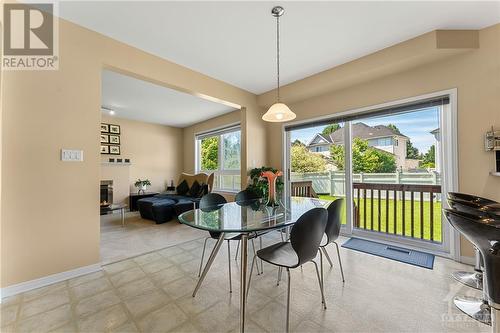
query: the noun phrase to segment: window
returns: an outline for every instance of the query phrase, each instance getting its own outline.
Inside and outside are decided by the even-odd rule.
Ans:
[[[239,191],[241,188],[241,176],[240,172],[241,166],[241,131],[239,126],[197,135],[196,134],[197,158],[197,172],[215,173],[214,185],[214,189],[228,191]]]
[[[372,146],[389,146],[393,145],[393,139],[388,137],[386,138],[370,139],[369,141],[369,145]]]

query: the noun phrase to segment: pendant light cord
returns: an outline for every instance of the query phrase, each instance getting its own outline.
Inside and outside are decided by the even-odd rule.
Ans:
[[[279,21],[280,17],[278,16],[276,17],[277,21],[277,101],[280,102],[280,36]]]

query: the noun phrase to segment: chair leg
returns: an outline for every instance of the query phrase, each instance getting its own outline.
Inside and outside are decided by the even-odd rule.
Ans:
[[[323,247],[321,248],[327,259],[331,267],[333,267],[333,265],[332,260],[331,260],[325,246],[325,247]]]
[[[257,257],[256,249],[255,246],[254,239],[252,239],[252,245],[254,256],[255,257]],[[257,263],[257,274],[260,275],[261,273],[259,272],[259,268]]]
[[[335,242],[334,243],[336,246],[337,252],[339,263],[340,268],[342,277],[342,281],[345,282],[344,274],[343,270],[343,266],[342,265],[340,253],[339,249],[339,245]]]
[[[252,276],[253,270],[255,263],[257,257],[255,255],[253,258],[251,267],[249,277],[246,293],[247,293],[247,298],[248,296],[249,291],[250,287],[250,284]]]
[[[240,245],[240,240],[238,240],[236,253],[235,257],[235,261],[237,261],[238,254]]]
[[[326,303],[324,296],[324,292],[322,282],[322,277],[320,277],[320,275],[317,263],[315,261],[311,261],[314,263],[317,275],[318,281],[320,288],[322,298],[322,302],[324,306],[324,310],[325,309],[327,308]]]
[[[281,282],[282,272],[282,267],[280,267],[282,266],[278,267],[278,275],[277,282],[277,286],[279,286],[280,280]]]
[[[290,316],[290,300],[291,282],[291,277],[289,268],[286,268],[288,277],[287,296],[287,306],[286,325],[286,331],[287,333],[289,332]]]
[[[209,238],[210,240],[210,237],[206,237],[208,238],[205,238],[204,243],[202,254],[201,260],[200,263],[198,277],[200,277],[202,269],[204,257],[206,247],[206,243]]]
[[[230,246],[230,242],[231,241],[227,240],[228,254],[228,264],[229,270],[229,285],[230,293],[232,293],[232,286],[231,269],[231,259]]]
[[[321,282],[321,287],[323,291],[324,289],[324,279],[323,262],[323,255],[321,250],[317,252],[321,253],[320,254],[320,260]],[[324,303],[324,297],[321,298],[323,298],[322,302]]]

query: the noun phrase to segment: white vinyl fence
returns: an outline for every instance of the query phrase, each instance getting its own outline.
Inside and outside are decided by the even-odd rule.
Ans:
[[[407,173],[397,172],[395,173],[369,173],[353,174],[353,183],[360,183],[393,184],[408,184],[431,185],[437,185],[441,184],[441,179],[440,175],[434,172],[426,173]],[[345,196],[345,173],[341,171],[331,171],[327,172],[305,173],[291,173],[291,181],[312,181],[314,191],[319,194],[328,194],[334,196]]]

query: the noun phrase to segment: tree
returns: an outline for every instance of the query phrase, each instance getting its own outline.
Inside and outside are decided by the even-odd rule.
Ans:
[[[291,145],[294,146],[304,146],[305,148],[305,144],[301,141],[298,139],[297,139],[293,141]]]
[[[218,155],[219,137],[215,136],[216,137],[212,137],[206,138],[201,141],[201,170],[218,170]]]
[[[388,124],[387,127],[393,130],[393,132],[394,132],[399,135],[402,135],[399,129],[396,125],[392,124]]]
[[[340,128],[340,125],[338,124],[330,124],[323,129],[322,134],[327,136],[334,132]]]
[[[393,155],[383,151],[369,146],[367,140],[363,140],[359,138],[354,138],[352,148],[352,156],[353,172],[358,173],[386,173],[395,172],[396,168],[396,163],[395,158]],[[340,145],[334,145],[330,147],[331,158],[333,162],[339,170],[344,170],[345,163],[344,162],[344,146]]]
[[[292,172],[304,173],[311,172],[321,172],[326,170],[326,163],[325,159],[321,156],[313,153],[308,150],[305,146],[301,145],[293,145],[291,148],[291,168]]]
[[[408,139],[406,143],[407,149],[407,151],[406,158],[411,159],[420,159],[421,154],[420,153],[418,149],[419,148],[414,147],[410,139]]]
[[[436,152],[435,149],[435,145],[431,145],[429,149],[423,156],[423,158],[421,162],[421,166],[425,168],[434,168],[435,166],[435,156]]]

